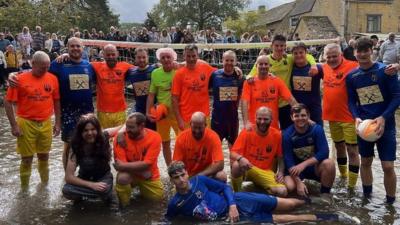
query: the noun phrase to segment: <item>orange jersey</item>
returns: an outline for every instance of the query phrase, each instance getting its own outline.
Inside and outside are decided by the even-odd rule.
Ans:
[[[275,162],[275,158],[282,157],[282,136],[280,130],[270,127],[267,136],[261,136],[256,133],[255,129],[248,131],[244,128],[240,133],[231,150],[231,152],[234,152],[248,159],[250,163],[259,168],[265,170],[272,170]]]
[[[190,70],[186,67],[182,67],[176,71],[172,84],[172,95],[179,96],[179,108],[182,118],[185,122],[189,122],[191,117],[193,113],[199,111],[205,113],[207,117],[210,115],[209,96],[208,90],[209,80],[213,71],[217,70],[206,63],[197,63],[197,64],[194,70]]]
[[[159,179],[160,175],[157,163],[161,147],[161,139],[160,135],[156,132],[152,130],[146,128],[144,129],[145,135],[143,139],[137,140],[132,140],[125,131],[124,134],[127,146],[124,148],[117,144],[117,138],[114,139],[114,158],[123,162],[134,162],[141,161],[151,165],[146,172],[151,172],[151,180]],[[145,177],[139,176],[140,178],[145,179]]]
[[[97,110],[103,112],[118,112],[125,111],[127,107],[124,94],[126,72],[130,68],[134,66],[130,64],[125,62],[118,62],[114,68],[109,68],[105,62],[92,62],[91,64],[93,67],[96,74],[97,84],[96,82],[97,96]]]
[[[272,122],[271,126],[279,129],[279,99],[282,98],[287,101],[288,101],[292,98],[292,94],[285,84],[280,78],[273,76],[269,76],[261,81],[258,77],[254,78],[254,83],[250,84],[246,81],[244,84],[242,94],[242,100],[248,101],[248,115],[250,123],[255,123],[256,112],[259,107],[264,106],[269,107],[272,111]]]
[[[191,129],[187,129],[180,134],[177,138],[175,143],[175,147],[173,157],[173,161],[183,161],[188,172],[189,176],[193,176],[204,170],[213,163],[225,160],[224,159],[222,149],[222,145],[220,140],[218,134],[209,128],[205,128],[204,136],[201,140],[197,140],[193,138]]]
[[[342,62],[337,68],[333,69],[328,65],[326,64],[323,65],[323,71],[324,75],[323,82],[323,119],[325,120],[339,122],[353,122],[354,120],[350,111],[348,107],[348,96],[346,86],[346,77],[351,71],[359,66],[357,62],[347,60],[343,58]]]
[[[26,72],[18,75],[19,86],[14,88],[10,87],[7,92],[6,99],[11,102],[15,102],[17,105],[17,111],[16,113],[19,117],[30,120],[42,121],[46,120],[51,117],[54,111],[54,100],[60,99],[58,79],[53,74],[46,72],[43,76],[39,77],[35,77],[31,72]]]

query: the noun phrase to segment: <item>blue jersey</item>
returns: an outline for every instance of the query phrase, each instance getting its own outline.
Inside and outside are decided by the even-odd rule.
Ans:
[[[315,122],[322,121],[321,93],[320,90],[320,82],[323,77],[323,73],[322,66],[318,64],[317,66],[318,70],[318,74],[313,76],[307,75],[312,65],[308,65],[304,67],[298,67],[294,65],[291,76],[291,81],[292,93],[297,102],[302,103],[306,105],[310,111],[311,117]]]
[[[133,91],[135,98],[135,104],[134,111],[143,113],[144,115],[146,112],[146,108],[147,98],[149,91],[152,71],[157,68],[153,65],[149,65],[145,70],[140,70],[139,67],[135,67],[128,70],[126,79],[127,81],[128,82],[132,84]]]
[[[49,71],[57,76],[59,82],[60,92],[60,98],[61,108],[79,109],[83,111],[93,112],[92,87],[96,81],[96,76],[94,71],[92,67],[88,61],[83,60],[79,63],[77,63],[70,61],[59,63],[55,61],[52,62]]]
[[[190,191],[186,194],[182,195],[178,193],[171,199],[168,205],[168,209],[166,215],[165,215],[167,219],[172,219],[179,215],[190,217],[194,217],[198,219],[210,221],[216,220],[220,218],[224,218],[228,213],[230,205],[236,204],[241,220],[249,220],[257,222],[273,222],[272,217],[272,211],[277,207],[277,201],[276,197],[263,194],[242,192],[233,193],[231,187],[224,183],[204,176],[196,176],[190,179]]]
[[[399,107],[400,101],[400,90],[397,75],[386,75],[384,72],[386,64],[378,63],[374,63],[373,66],[366,70],[359,68],[351,72],[346,78],[346,82],[348,94],[348,100],[349,108],[354,118],[359,118],[363,120],[368,119],[374,119],[381,116],[386,120],[386,127],[395,127],[394,111]]]
[[[212,120],[218,121],[220,123],[231,123],[238,120],[238,107],[244,81],[244,77],[238,77],[236,73],[232,75],[226,75],[223,69],[220,69],[213,72],[211,76],[209,85],[212,89],[213,101]]]
[[[204,176],[194,176],[190,181],[190,191],[183,195],[178,193],[169,201],[166,218],[171,219],[179,215],[190,217],[195,217],[199,219],[211,221],[221,217],[224,217],[228,211],[229,205],[235,204],[231,187],[224,183]]]
[[[314,157],[320,162],[321,162],[329,157],[329,148],[323,128],[319,124],[314,124],[309,126],[308,130],[305,133],[301,134],[296,131],[294,125],[292,125],[285,130],[283,134],[282,144],[284,153],[284,160],[286,168],[289,169],[294,166],[310,158]]]

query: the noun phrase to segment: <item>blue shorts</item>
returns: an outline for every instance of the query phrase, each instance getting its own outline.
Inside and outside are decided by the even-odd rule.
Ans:
[[[258,222],[273,223],[272,212],[276,207],[277,205],[277,199],[276,197],[264,194],[245,192],[238,192],[234,193],[234,197],[240,216],[241,220],[250,220],[256,222]]]
[[[229,122],[220,122],[212,119],[211,122],[211,129],[215,131],[219,136],[221,141],[225,138],[227,140],[229,144],[233,145],[236,140],[238,136],[239,122],[238,120],[229,120]]]
[[[392,125],[392,128],[388,127],[390,128],[385,127],[385,130],[381,138],[380,138],[375,142],[369,142],[362,139],[358,136],[357,137],[358,144],[360,156],[365,158],[368,157],[372,157],[376,154],[374,154],[374,149],[375,143],[376,143],[379,156],[380,160],[383,161],[395,161],[396,157],[396,130]]]
[[[61,109],[61,120],[62,124],[61,131],[61,137],[62,141],[67,142],[69,142],[74,130],[77,123],[81,115],[83,115],[89,113],[93,113],[93,108],[78,107],[74,107],[62,106]]]

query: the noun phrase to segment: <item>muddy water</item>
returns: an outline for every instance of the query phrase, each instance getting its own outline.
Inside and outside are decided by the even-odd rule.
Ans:
[[[139,197],[134,198],[130,207],[122,211],[118,209],[117,205],[105,206],[100,202],[86,202],[75,205],[62,197],[61,190],[63,183],[64,174],[61,163],[62,143],[59,137],[55,138],[50,156],[50,180],[48,186],[42,186],[39,181],[40,179],[36,169],[36,160],[34,163],[29,191],[25,193],[20,192],[19,183],[19,158],[15,151],[16,142],[10,131],[10,127],[3,108],[0,108],[0,224],[97,224],[101,225],[128,224],[160,224],[166,207],[166,202],[159,203],[147,202]],[[384,205],[385,195],[383,184],[383,174],[377,158],[373,163],[374,177],[374,190],[373,197],[368,200],[363,199],[360,178],[355,192],[349,193],[346,187],[346,182],[337,178],[332,192],[334,201],[333,205],[306,205],[292,213],[329,213],[337,211],[344,211],[352,216],[356,216],[365,224],[400,224],[400,194],[397,194],[397,202],[392,206]],[[172,193],[165,170],[166,166],[161,155],[159,165],[167,195],[171,197]],[[196,222],[180,219],[173,224],[196,224]],[[318,195],[318,186],[311,183],[311,193]],[[396,161],[396,169],[398,180],[400,175],[400,163]],[[223,144],[225,159],[228,159],[228,152],[226,143]],[[399,131],[400,113],[396,117]],[[226,171],[229,170],[228,160],[225,161]],[[400,136],[397,134],[398,150],[400,141]],[[397,160],[400,158],[400,151],[397,151]],[[301,223],[305,224],[316,224],[314,223]]]

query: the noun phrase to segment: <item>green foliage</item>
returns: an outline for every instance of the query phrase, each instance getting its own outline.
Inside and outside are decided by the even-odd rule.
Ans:
[[[119,16],[112,13],[107,3],[107,0],[44,0],[15,0],[11,1],[2,1],[0,9],[0,28],[7,28],[14,33],[21,31],[23,26],[27,26],[32,30],[36,25],[40,25],[47,32],[60,32],[64,33],[72,27],[79,27],[81,30],[95,28],[99,30],[107,31],[111,25],[117,26],[119,22]]]
[[[194,24],[200,29],[213,26],[220,28],[223,21],[228,17],[236,18],[240,15],[237,13],[249,4],[249,0],[232,0],[228,1],[224,0],[161,0],[158,4],[154,6],[149,15],[154,22],[159,26],[163,27],[168,26],[174,26],[178,24],[185,25],[190,24]]]
[[[258,11],[248,11],[250,12],[245,12],[241,13],[239,17],[236,19],[230,17],[224,22],[224,26],[229,29],[235,31],[236,34],[239,35],[243,34],[245,32],[251,32],[255,30],[256,30],[256,28],[255,24],[260,14]]]

